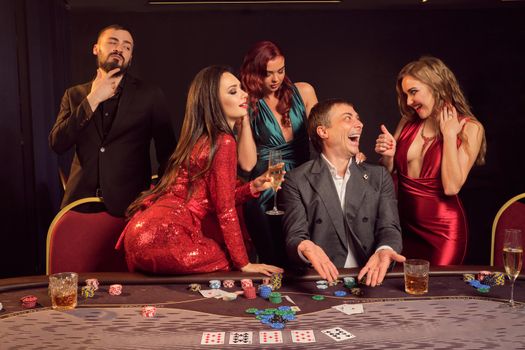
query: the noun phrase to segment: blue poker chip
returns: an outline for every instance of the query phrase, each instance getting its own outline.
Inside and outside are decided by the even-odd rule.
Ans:
[[[291,307],[289,306],[279,306],[277,309],[281,311],[290,311],[291,309]]]
[[[472,287],[479,288],[481,286],[481,282],[477,280],[473,280],[468,282]]]
[[[343,297],[347,295],[347,292],[340,290],[336,291],[335,290],[334,295],[338,297]]]
[[[271,323],[271,328],[278,329],[282,329],[286,326],[284,325],[286,324],[278,322],[276,323]]]
[[[285,319],[287,321],[292,321],[296,319],[295,315],[293,314],[286,314],[282,316],[284,320]]]

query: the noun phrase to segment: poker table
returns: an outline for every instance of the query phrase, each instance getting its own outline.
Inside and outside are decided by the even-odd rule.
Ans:
[[[278,305],[259,297],[249,300],[241,296],[232,301],[205,297],[188,289],[189,283],[200,283],[203,289],[208,289],[208,281],[214,279],[235,279],[237,284],[228,291],[241,290],[239,280],[250,277],[258,285],[264,276],[236,272],[205,274],[186,276],[155,276],[133,273],[88,273],[79,275],[79,286],[88,278],[97,278],[102,285],[92,298],[79,297],[77,309],[67,311],[51,310],[47,276],[33,276],[0,280],[0,302],[4,305],[0,315],[0,349],[233,349],[305,349],[483,349],[525,349],[525,308],[513,309],[504,306],[510,295],[510,284],[492,287],[488,293],[481,293],[462,280],[463,273],[477,273],[481,270],[498,271],[493,268],[474,266],[431,267],[428,295],[414,296],[405,293],[403,275],[399,266],[389,273],[381,286],[373,288],[360,285],[363,295],[333,296],[336,290],[348,290],[341,284],[322,290],[316,288],[318,277],[312,271],[302,274],[286,272],[280,289],[283,299]],[[250,307],[262,310],[283,305],[297,306],[296,320],[288,321],[279,335],[281,343],[263,344],[259,333],[276,331],[246,312]],[[343,304],[363,304],[363,313],[348,315],[331,307]],[[521,306],[525,301],[525,276],[521,275],[515,284],[515,298]],[[341,327],[356,337],[336,340],[321,331]],[[311,331],[313,343],[297,343],[292,341],[292,331]],[[234,332],[252,332],[251,343],[228,344]],[[218,332],[225,344],[202,345],[206,332]],[[35,309],[23,309],[20,299],[26,295],[35,295],[38,299]],[[155,316],[151,318],[142,317],[141,310],[146,304],[157,307]],[[123,293],[117,297],[107,293],[110,284],[123,284]],[[341,277],[357,275],[357,269],[342,269]],[[325,299],[321,301],[312,300],[312,295],[324,295]]]

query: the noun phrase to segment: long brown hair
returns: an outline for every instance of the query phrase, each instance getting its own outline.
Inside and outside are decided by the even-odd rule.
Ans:
[[[454,74],[440,59],[430,56],[424,56],[419,59],[411,62],[404,66],[398,74],[396,86],[398,104],[401,115],[410,121],[413,121],[419,118],[413,108],[407,105],[407,97],[402,88],[402,81],[406,76],[410,76],[420,81],[431,89],[435,102],[431,116],[438,119],[438,114],[447,103],[452,104],[457,110],[459,115],[467,117],[472,121],[478,124],[482,133],[482,143],[476,161],[477,166],[485,163],[486,145],[485,133],[482,124],[475,118]],[[469,142],[462,131],[460,135],[461,142]],[[439,135],[441,130],[438,130]]]
[[[280,56],[284,57],[283,53],[277,45],[270,41],[262,41],[256,43],[248,52],[245,56],[240,70],[241,80],[244,89],[249,95],[249,103],[255,117],[259,112],[257,105],[258,100],[264,98],[264,82],[267,72],[267,67],[268,61],[272,60]],[[293,91],[293,84],[286,74],[280,87],[275,93],[279,101],[276,107],[277,111],[282,115],[282,125],[287,127],[291,126],[289,112],[291,108]]]
[[[175,151],[169,159],[165,172],[158,185],[152,189],[144,192],[129,206],[126,214],[129,218],[135,213],[143,209],[146,202],[154,202],[170,188],[174,183],[181,168],[185,168],[189,171],[189,162],[192,151],[202,137],[210,146],[210,152],[206,167],[197,173],[190,175],[189,196],[192,192],[191,184],[196,180],[204,176],[209,170],[216,152],[216,142],[219,135],[225,133],[233,136],[233,132],[228,124],[220,103],[219,94],[220,79],[225,72],[231,72],[230,68],[223,66],[210,66],[201,70],[194,78],[189,88],[184,119],[178,144]]]

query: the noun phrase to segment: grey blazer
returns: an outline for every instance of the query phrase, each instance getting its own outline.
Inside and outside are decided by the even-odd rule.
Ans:
[[[344,267],[347,255],[347,232],[354,246],[358,263],[363,266],[379,245],[388,245],[400,254],[402,247],[402,243],[397,204],[393,183],[391,176],[383,166],[362,163],[357,166],[354,160],[350,167],[351,175],[346,188],[345,203],[343,211],[327,164],[320,155],[317,159],[309,161],[287,173],[280,195],[284,211],[283,224],[288,258],[293,265],[304,264],[297,251],[297,247],[302,240],[309,239],[321,247],[337,267]]]

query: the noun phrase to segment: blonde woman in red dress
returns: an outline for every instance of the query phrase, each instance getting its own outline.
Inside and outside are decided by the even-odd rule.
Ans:
[[[486,144],[483,126],[473,115],[453,73],[442,61],[434,57],[423,57],[406,65],[399,73],[396,86],[399,106],[402,117],[393,136],[382,124],[382,132],[376,140],[375,151],[382,156],[382,162],[389,170],[397,172],[398,186],[398,204],[403,236],[403,254],[408,258],[423,258],[429,260],[432,265],[451,265],[462,264],[466,253],[468,232],[467,221],[463,207],[458,195],[474,164],[483,164],[486,150]]]

